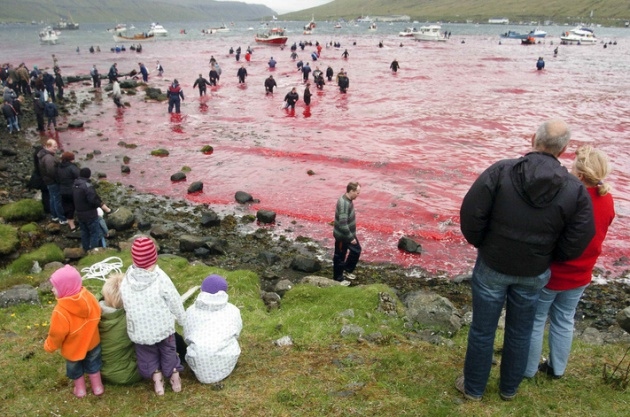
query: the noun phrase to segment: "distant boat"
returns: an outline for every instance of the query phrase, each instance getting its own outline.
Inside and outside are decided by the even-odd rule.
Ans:
[[[547,34],[548,33],[538,27],[533,30],[529,32],[528,37],[543,38],[545,38]]]
[[[441,26],[436,24],[432,25],[422,26],[417,33],[413,34],[415,39],[421,41],[430,41],[445,42],[447,39],[441,31]]]
[[[228,32],[231,30],[224,24],[223,24],[217,28],[213,28],[202,30],[202,33],[211,34]]]
[[[129,29],[133,29],[136,28],[132,25],[128,28],[126,24],[122,23],[118,23],[114,28],[111,28],[107,29],[108,32],[113,33],[123,34],[124,33]]]
[[[309,31],[311,34],[314,28],[315,30],[316,24],[314,20],[314,16],[312,16],[312,18],[310,22],[304,26],[304,31],[306,35],[306,31]]]
[[[518,39],[522,40],[523,39],[527,39],[528,34],[522,34],[518,32],[512,31],[508,31],[508,32],[501,34],[500,37],[506,39]]]
[[[341,29],[342,27],[341,22],[340,24],[339,22],[335,24],[334,27],[336,29]]]
[[[413,37],[415,33],[417,33],[418,32],[416,28],[414,27],[410,27],[408,28],[407,28],[403,31],[399,32],[399,37]]]
[[[562,44],[567,44],[592,45],[596,43],[597,39],[592,29],[588,27],[584,26],[578,26],[572,30],[565,32],[560,38]]]
[[[163,26],[158,23],[152,23],[151,26],[150,30],[148,31],[148,35],[163,36],[167,36],[168,32]]]
[[[68,21],[67,19],[61,18],[58,23],[53,26],[53,30],[78,30],[79,28],[79,24],[74,22],[71,17]]]
[[[375,31],[377,30],[377,26],[376,23],[371,23],[370,27],[367,29],[370,31]]]
[[[372,21],[372,19],[368,16],[361,16],[356,19],[356,22],[361,23],[371,23]]]
[[[281,28],[272,28],[265,32],[260,33],[255,36],[255,42],[260,43],[275,45],[283,45],[287,43],[288,38],[285,34],[285,30]]]
[[[137,34],[130,36],[126,36],[119,34],[115,34],[114,33],[113,38],[116,42],[120,42],[131,41],[136,42],[149,41],[155,39],[155,35],[151,35],[143,33],[139,34]]]
[[[53,30],[51,26],[48,26],[44,28],[39,32],[39,38],[41,43],[46,44],[56,44],[59,38],[59,36],[60,32]]]

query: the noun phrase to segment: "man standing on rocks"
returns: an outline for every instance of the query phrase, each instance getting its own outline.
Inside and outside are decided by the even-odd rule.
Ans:
[[[42,179],[48,190],[50,198],[50,210],[53,222],[58,222],[63,225],[68,223],[62,207],[61,200],[60,187],[57,181],[57,168],[58,162],[55,157],[58,147],[57,142],[53,139],[48,139],[45,144],[45,147],[40,150],[37,155],[39,165],[39,169]]]
[[[101,208],[106,213],[110,213],[111,209],[102,201],[90,181],[91,171],[89,168],[85,167],[79,171],[79,178],[75,179],[73,187],[73,200],[76,211],[76,217],[80,225],[82,249],[86,252],[99,246],[102,240],[102,232],[97,208]]]
[[[356,220],[353,202],[359,195],[361,190],[361,185],[357,182],[351,182],[347,185],[346,192],[338,200],[336,205],[334,227],[333,233],[335,240],[335,246],[333,260],[333,279],[339,282],[344,286],[350,286],[350,281],[355,279],[353,272],[358,262],[361,252],[361,247],[356,236]]]
[[[506,303],[505,329],[501,362],[499,392],[501,399],[508,401],[513,399],[523,378],[528,359],[530,341],[539,293],[549,280],[551,261],[565,261],[580,256],[595,234],[592,206],[588,192],[578,178],[567,171],[557,159],[567,149],[571,132],[565,122],[555,119],[542,124],[532,138],[532,151],[520,158],[501,160],[484,171],[476,180],[464,198],[460,211],[461,229],[467,241],[479,249],[472,275],[472,289],[473,317],[469,332],[464,372],[454,383],[467,400],[480,401],[486,388],[493,360],[495,334],[502,309]]]

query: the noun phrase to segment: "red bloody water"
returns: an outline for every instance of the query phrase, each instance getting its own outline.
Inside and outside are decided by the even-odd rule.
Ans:
[[[319,92],[311,85],[313,97],[310,109],[300,101],[293,113],[280,109],[285,94],[295,85],[302,98],[303,84],[288,49],[253,44],[251,33],[229,38],[172,39],[144,44],[142,52],[88,54],[86,45],[78,55],[74,45],[59,45],[56,50],[64,75],[87,73],[94,62],[104,75],[114,61],[122,74],[136,68],[140,60],[151,70],[149,85],[164,90],[177,77],[186,96],[180,117],[167,114],[167,103],[145,102],[143,91],[122,98],[130,107],[119,113],[106,93],[94,94],[87,85],[73,84],[67,89],[76,92],[80,100],[95,100],[82,111],[69,117],[85,120],[85,129],[59,133],[59,139],[65,149],[77,151],[80,156],[97,149],[103,153],[81,163],[107,175],[108,179],[134,185],[138,190],[184,198],[229,211],[235,206],[234,193],[242,189],[261,201],[250,210],[266,209],[278,212],[276,231],[312,237],[332,249],[332,226],[335,204],[349,181],[360,181],[363,190],[355,203],[364,261],[387,261],[452,275],[470,271],[476,252],[464,241],[459,228],[459,208],[463,196],[480,172],[497,159],[517,157],[529,151],[531,135],[540,123],[551,117],[563,118],[572,126],[573,138],[569,153],[560,160],[569,167],[576,146],[591,142],[609,155],[615,169],[609,178],[614,187],[617,214],[598,264],[616,278],[628,270],[628,261],[616,262],[630,253],[630,228],[626,219],[630,211],[630,156],[628,142],[630,107],[629,44],[610,46],[560,46],[559,56],[553,57],[551,41],[543,45],[498,44],[498,37],[480,36],[454,37],[446,44],[420,43],[390,35],[334,36],[343,48],[325,48],[319,61],[310,64],[323,70],[330,64],[336,73],[343,67],[349,73],[350,89],[344,95],[330,82]],[[192,85],[200,72],[207,78],[212,54],[222,67],[221,84],[202,99]],[[396,249],[399,237],[408,235],[423,245],[424,254],[410,255]],[[237,63],[227,52],[229,48],[253,46],[252,62]],[[185,183],[171,183],[169,177],[186,165],[192,168]],[[265,96],[263,81],[272,73],[279,86],[273,96]],[[235,74],[242,63],[249,73],[246,85],[240,88]],[[204,191],[197,195],[186,195],[191,181],[204,181]],[[169,158],[150,157],[151,149],[168,148]],[[120,174],[123,155],[131,158],[129,175]],[[544,56],[547,64],[545,71],[535,71],[537,56]],[[159,78],[153,69],[158,59],[167,71]],[[390,62],[396,58],[402,67],[397,74],[389,70]],[[273,71],[266,67],[271,55],[279,62]],[[205,145],[212,145],[215,151],[209,156],[199,151]],[[306,62],[314,46],[297,53]],[[119,142],[139,145],[134,150],[121,147]],[[347,61],[340,57],[346,47],[351,55]],[[377,48],[378,40],[384,40],[384,48]],[[289,44],[305,37],[296,35]]]

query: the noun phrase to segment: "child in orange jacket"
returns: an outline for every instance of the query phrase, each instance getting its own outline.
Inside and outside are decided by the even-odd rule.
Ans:
[[[57,302],[51,317],[48,336],[44,344],[44,348],[47,352],[52,353],[59,349],[66,360],[66,375],[74,381],[74,395],[79,398],[86,397],[86,386],[84,373],[88,373],[93,393],[98,396],[102,395],[104,391],[100,373],[102,364],[101,355],[100,337],[98,328],[101,312],[97,299],[86,288],[82,287],[82,280],[78,271],[70,265],[66,265],[53,273],[50,279]]]

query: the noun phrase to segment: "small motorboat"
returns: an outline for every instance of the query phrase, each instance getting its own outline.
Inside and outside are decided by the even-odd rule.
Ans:
[[[150,29],[147,33],[149,34],[147,35],[163,36],[167,36],[168,32],[163,26],[158,23],[152,23]]]
[[[528,34],[522,34],[518,32],[512,31],[508,31],[508,32],[501,34],[500,37],[506,39],[521,39],[519,40],[527,39]]]
[[[536,38],[545,38],[547,34],[548,33],[538,27],[531,31],[530,31],[528,35],[526,36],[530,36]]]
[[[441,26],[437,24],[425,26],[420,27],[419,31],[413,35],[416,40],[423,41],[428,41],[445,42],[447,39],[441,31]]]
[[[564,33],[560,38],[562,44],[592,45],[597,43],[597,39],[592,29],[588,27],[584,26],[579,26]]]
[[[215,28],[211,28],[203,30],[202,29],[202,33],[209,34],[211,34],[228,32],[231,30],[224,24],[223,24],[219,27]]]
[[[399,32],[399,37],[413,37],[415,33],[417,33],[418,32],[416,28],[414,27],[410,27],[408,28],[407,28],[403,31]]]
[[[525,39],[521,39],[521,44],[524,45],[530,45],[535,44],[537,43],[537,39],[533,36],[529,36]]]
[[[46,27],[42,29],[39,33],[39,38],[41,43],[46,44],[56,44],[59,39],[60,32],[56,31],[50,26],[46,26]]]

